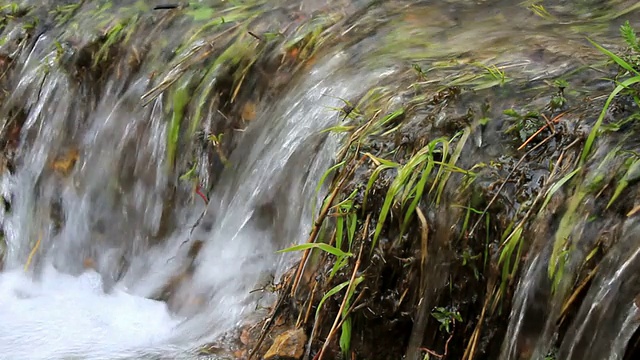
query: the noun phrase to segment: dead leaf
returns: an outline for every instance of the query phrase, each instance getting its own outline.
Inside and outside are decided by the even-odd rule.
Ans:
[[[79,151],[76,149],[71,149],[66,152],[60,156],[57,157],[53,162],[51,166],[54,171],[64,176],[68,176],[71,171],[75,165],[79,157]]]
[[[242,109],[241,115],[244,120],[247,121],[251,121],[255,119],[256,117],[256,104],[250,101],[246,103],[245,103]]]
[[[634,215],[639,211],[640,211],[640,205],[638,205],[636,206],[625,215],[628,217],[630,217]]]

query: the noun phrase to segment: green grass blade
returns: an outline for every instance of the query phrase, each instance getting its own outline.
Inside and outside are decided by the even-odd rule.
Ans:
[[[373,185],[379,176],[382,171],[393,168],[393,167],[385,165],[380,165],[374,170],[367,183],[364,194],[362,209],[366,210],[367,201]]]
[[[341,317],[345,319],[341,328],[341,334],[339,342],[343,354],[347,355],[350,349],[352,328],[351,320],[348,316],[348,311],[351,306],[352,299],[356,289],[356,287],[365,279],[361,276],[355,279],[352,287],[350,287],[345,304]]]
[[[324,172],[317,185],[315,191],[315,196],[313,200],[312,209],[312,214],[314,214],[314,223],[315,221],[316,208],[317,202],[317,198],[321,188],[329,175],[330,174],[335,170],[341,167],[345,164],[345,160],[334,165]]]
[[[329,276],[329,279],[333,279],[333,278],[337,272],[345,266],[347,265],[349,257],[338,257],[336,261],[335,261]]]
[[[450,170],[445,173],[442,177],[442,179],[439,183],[437,192],[436,197],[436,206],[440,204],[441,197],[447,182],[452,172],[451,168],[456,164],[469,137],[471,133],[471,128],[467,126],[464,130],[462,135],[450,160],[449,161],[450,166],[451,164]],[[445,159],[445,157],[442,158]]]
[[[640,74],[639,76],[635,76],[624,81],[614,89],[607,99],[604,105],[599,117],[593,127],[586,141],[581,155],[580,162],[582,165],[586,160],[586,159],[589,154],[597,136],[599,130],[606,115],[606,113],[612,101],[618,93],[632,85],[640,82]]]
[[[601,52],[608,56],[610,58],[620,66],[631,73],[633,73],[636,75],[640,76],[640,72],[633,68],[633,66],[615,54],[601,46],[595,42],[588,38],[586,39]]]
[[[169,127],[167,155],[169,167],[173,170],[179,137],[181,123],[184,116],[185,108],[189,101],[190,97],[187,87],[189,85],[185,84],[177,88],[173,93],[172,100],[173,104],[173,112]]]
[[[540,209],[541,212],[548,204],[555,193],[567,182],[577,173],[583,168],[579,167],[578,168],[566,175],[561,179],[553,184],[549,189],[545,195],[545,199]]]
[[[355,235],[357,224],[357,217],[356,213],[353,212],[348,214],[347,218],[348,236],[349,247],[349,251],[351,251],[351,249]]]
[[[346,281],[342,283],[329,290],[321,299],[316,310],[316,314],[315,315],[317,319],[324,303],[329,298],[339,292],[343,289],[349,285],[349,281]]]
[[[335,237],[336,248],[341,249],[342,249],[343,232],[344,226],[344,219],[342,215],[341,215],[336,218],[336,239]]]
[[[307,243],[293,246],[288,248],[277,251],[277,253],[281,253],[290,252],[300,251],[310,249],[316,249],[316,248],[336,256],[339,257],[345,257],[352,256],[352,253],[345,252],[332,246],[325,243]]]
[[[635,181],[640,175],[640,159],[637,159],[632,163],[622,179],[619,183],[615,190],[613,195],[608,203],[606,208],[609,208],[622,193],[627,187],[631,181]]]
[[[415,195],[412,201],[406,211],[405,214],[401,230],[401,234],[404,234],[409,224],[411,217],[415,211],[419,202],[422,197],[426,183],[433,169],[434,165],[433,161],[430,158],[425,167],[422,171],[422,176],[416,187]]]

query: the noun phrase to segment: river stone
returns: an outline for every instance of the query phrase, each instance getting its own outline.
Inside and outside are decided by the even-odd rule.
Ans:
[[[302,328],[289,330],[281,334],[276,338],[264,357],[265,360],[298,360],[302,358],[304,351],[304,347],[307,340],[307,336]]]

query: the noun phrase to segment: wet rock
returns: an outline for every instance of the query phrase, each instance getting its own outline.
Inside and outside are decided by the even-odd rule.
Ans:
[[[276,338],[264,357],[265,360],[297,360],[302,358],[304,351],[304,347],[307,340],[307,336],[303,329],[299,328],[297,329],[289,330],[283,333]]]
[[[68,176],[75,165],[79,157],[79,151],[76,149],[70,149],[60,156],[57,157],[51,164],[51,168],[56,172],[64,176]]]
[[[250,101],[246,103],[245,103],[243,107],[242,106],[241,117],[246,121],[251,121],[255,119],[256,117],[256,104]]]

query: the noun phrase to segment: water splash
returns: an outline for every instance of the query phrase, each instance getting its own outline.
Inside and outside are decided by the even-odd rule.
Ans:
[[[33,58],[42,57],[46,37],[41,39],[27,58],[21,80],[8,102],[26,101],[25,108],[29,110],[21,133],[23,146],[19,149],[16,173],[3,177],[3,194],[12,194],[12,212],[2,214],[8,246],[5,267],[8,271],[0,275],[2,322],[8,326],[0,329],[0,336],[11,356],[28,353],[31,358],[59,358],[70,354],[97,357],[172,347],[186,349],[218,338],[249,320],[247,316],[255,313],[260,294],[250,293],[271,278],[278,278],[292,261],[292,256],[279,255],[276,251],[303,239],[312,222],[311,199],[316,197],[316,182],[333,159],[338,139],[320,132],[337,120],[333,107],[340,107],[342,98],[349,98],[379,80],[381,73],[340,71],[349,57],[340,53],[310,69],[279,101],[258,105],[259,116],[240,136],[205,210],[203,203],[171,204],[180,226],[157,240],[171,185],[165,171],[167,126],[161,96],[149,107],[138,106],[150,82],[144,77],[124,86],[115,79],[108,81],[100,99],[92,99],[69,86],[66,74],[52,70],[45,73]],[[176,286],[171,313],[163,303],[150,300],[189,263],[189,245],[197,240],[204,243],[189,278]],[[30,266],[35,277],[33,281],[21,272],[37,238],[41,238],[39,255]],[[30,352],[34,339],[41,339],[42,352]],[[78,162],[69,170],[55,164],[66,161]],[[54,204],[60,213],[50,213],[48,204]],[[77,151],[72,160],[66,151]],[[88,260],[95,271],[85,269]]]
[[[115,358],[120,356],[118,349],[141,352],[167,341],[179,322],[168,313],[165,304],[129,294],[120,288],[115,288],[109,295],[103,292],[101,275],[90,270],[77,277],[61,273],[48,265],[38,280],[33,280],[19,270],[4,273],[0,278],[0,341],[2,345],[4,359],[17,359],[27,357],[35,359],[67,358],[81,356],[96,359]]]

